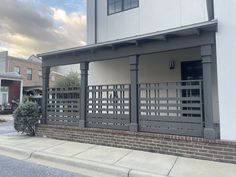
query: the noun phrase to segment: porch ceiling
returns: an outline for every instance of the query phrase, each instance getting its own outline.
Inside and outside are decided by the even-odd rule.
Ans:
[[[51,67],[54,66],[63,65],[74,64],[82,62],[88,62],[118,58],[126,57],[134,55],[142,55],[180,49],[196,47],[203,45],[210,44],[215,44],[215,39],[214,34],[217,30],[217,20],[212,20],[214,21],[210,21],[187,26],[185,26],[168,30],[138,36],[102,43],[67,49],[54,51],[40,54],[36,55],[39,57],[42,57],[43,62],[43,66],[47,66]]]

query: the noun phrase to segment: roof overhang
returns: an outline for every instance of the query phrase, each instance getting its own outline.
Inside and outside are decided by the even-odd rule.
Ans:
[[[0,73],[0,79],[3,80],[11,80],[20,81],[24,79],[19,75],[15,73]]]
[[[60,65],[73,64],[86,61],[94,61],[103,60],[122,57],[137,54],[137,55],[150,53],[155,52],[159,52],[167,50],[173,50],[176,48],[172,45],[176,45],[179,43],[183,43],[176,47],[182,48],[186,47],[191,47],[199,45],[203,45],[205,43],[210,43],[215,42],[211,35],[210,39],[204,34],[209,33],[214,34],[217,30],[217,20],[214,20],[195,24],[162,31],[136,36],[118,40],[111,41],[90,45],[60,50],[43,53],[36,55],[43,58],[43,66],[56,66]],[[159,44],[169,45],[165,49]],[[151,49],[155,43],[156,47],[155,51]],[[174,44],[172,44],[173,39],[176,39]],[[146,49],[140,50],[141,47]],[[177,41],[182,38],[184,40]],[[126,53],[124,50],[126,47]],[[66,60],[67,61],[61,61]]]

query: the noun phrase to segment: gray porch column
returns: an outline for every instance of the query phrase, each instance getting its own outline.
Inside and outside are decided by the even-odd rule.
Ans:
[[[129,56],[130,70],[130,79],[131,83],[130,94],[130,114],[131,119],[130,126],[130,131],[137,132],[138,130],[138,95],[138,70],[139,60],[139,56],[131,56],[130,58]]]
[[[43,82],[42,85],[43,83],[42,88],[42,118],[41,122],[42,124],[46,124],[47,122],[47,109],[48,95],[49,81],[50,67],[42,67]]]
[[[80,63],[81,77],[80,94],[80,114],[79,127],[84,128],[86,125],[86,121],[87,105],[87,93],[88,79],[88,75],[89,63],[87,62],[83,62],[85,63]]]
[[[208,139],[215,139],[216,137],[216,132],[214,128],[213,113],[213,103],[212,88],[213,84],[212,77],[212,62],[213,52],[212,45],[203,45],[205,46],[201,46],[201,54],[203,69],[203,82],[204,102],[204,112],[205,122],[204,137]]]

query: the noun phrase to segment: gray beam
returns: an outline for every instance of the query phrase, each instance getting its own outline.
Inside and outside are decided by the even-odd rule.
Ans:
[[[209,20],[213,20],[214,18],[214,0],[207,0],[207,4],[208,18]]]
[[[88,75],[89,63],[87,62],[82,62],[84,63],[80,63],[81,77],[80,94],[80,114],[79,127],[84,128],[86,125],[87,107],[87,96],[88,80]]]
[[[203,80],[204,104],[204,112],[205,122],[204,137],[208,139],[215,139],[216,137],[216,132],[214,128],[213,113],[213,99],[212,88],[213,84],[212,67],[212,60],[213,54],[212,45],[203,45],[205,46],[201,46],[201,54],[203,69]]]
[[[48,96],[49,80],[50,71],[50,67],[42,67],[43,82],[42,85],[43,83],[42,88],[42,118],[41,122],[42,124],[46,124],[47,122],[47,110]]]
[[[138,115],[139,117],[138,110],[139,110],[138,105],[138,96],[139,98],[138,91],[138,70],[139,60],[139,56],[136,55],[134,56],[129,57],[130,67],[130,78],[131,82],[130,91],[130,115],[131,119],[130,126],[130,131],[137,132],[138,130]]]
[[[138,55],[142,55],[154,53],[164,52],[174,50],[178,50],[187,48],[200,47],[201,45],[214,44],[214,32],[207,33],[202,33],[199,37],[198,35],[172,38],[168,39],[168,41],[154,41],[142,43],[141,47],[134,44],[127,44],[123,46],[116,47],[116,50],[112,50],[111,47],[104,47],[98,49],[94,48],[94,52],[88,51],[73,52],[69,53],[61,54],[56,57],[54,55],[46,57],[47,56],[43,57],[43,66],[55,66],[73,64],[84,62],[100,61],[105,60],[116,59],[131,56]]]

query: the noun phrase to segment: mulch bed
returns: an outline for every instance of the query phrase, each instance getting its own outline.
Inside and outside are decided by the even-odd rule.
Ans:
[[[0,123],[5,122],[7,121],[3,119],[0,119]]]

